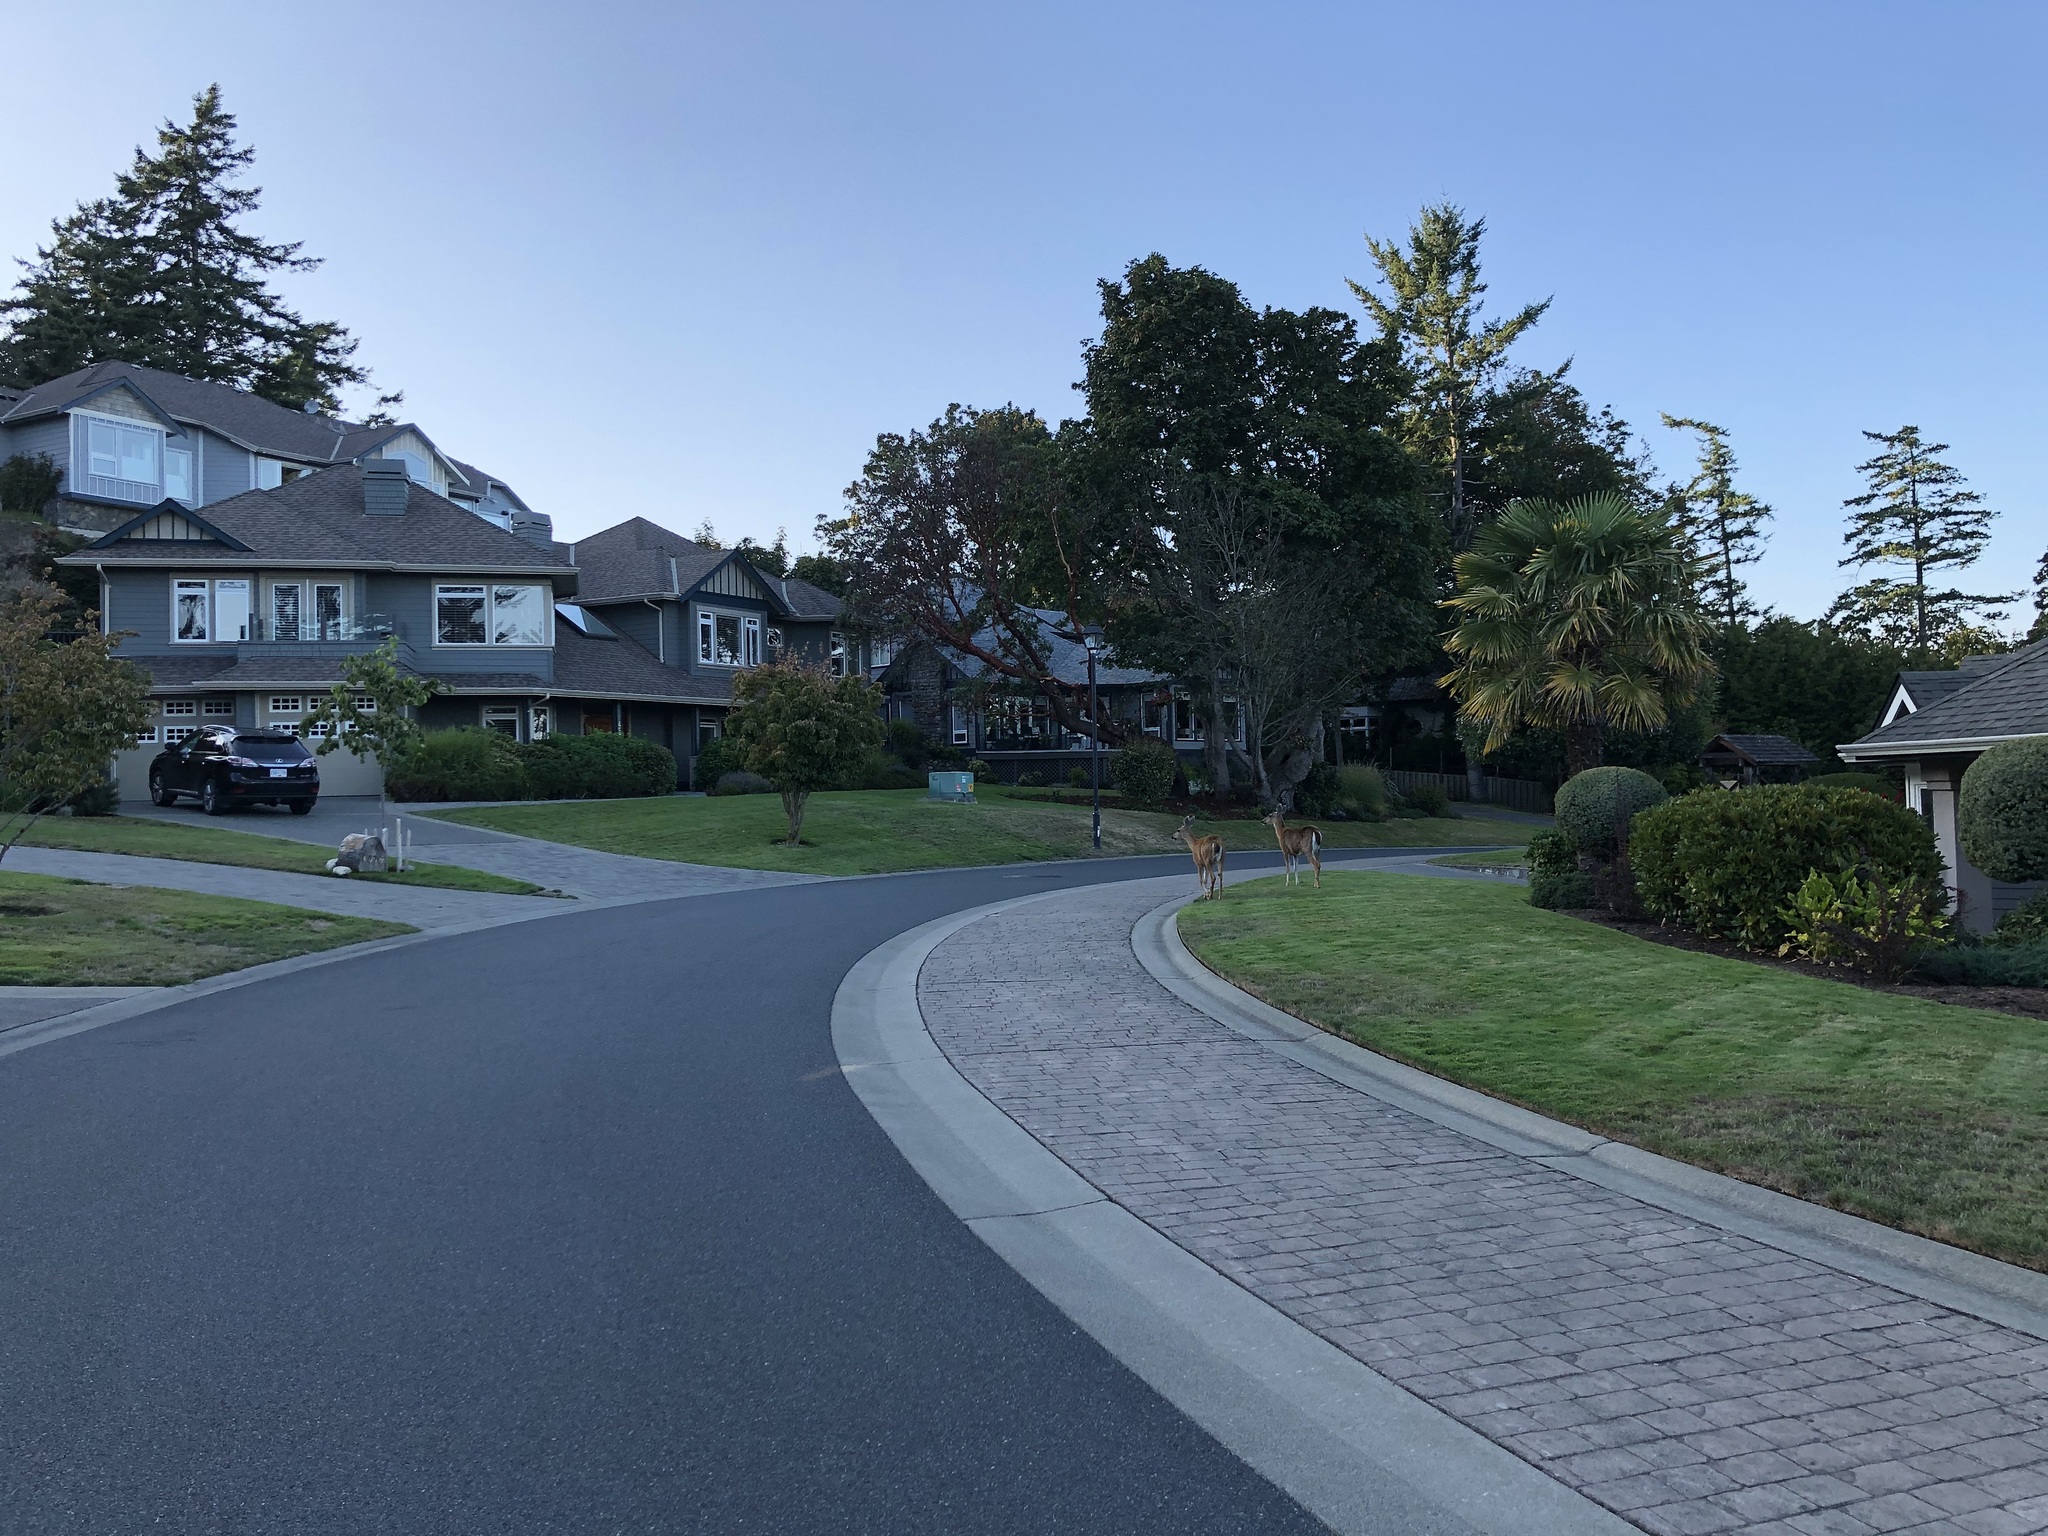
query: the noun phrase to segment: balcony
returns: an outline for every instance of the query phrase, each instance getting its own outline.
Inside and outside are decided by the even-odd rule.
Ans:
[[[323,644],[373,646],[398,632],[396,621],[388,614],[352,614],[342,619],[324,621],[302,620],[281,634],[275,632],[278,627],[263,615],[251,615],[244,644],[256,643],[287,647]]]

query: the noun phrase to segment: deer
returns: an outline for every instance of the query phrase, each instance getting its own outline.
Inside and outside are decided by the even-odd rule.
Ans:
[[[1298,862],[1305,858],[1313,868],[1315,887],[1320,889],[1320,863],[1319,852],[1323,839],[1319,828],[1306,824],[1296,827],[1286,826],[1286,808],[1283,803],[1261,819],[1274,829],[1284,861],[1283,885],[1288,882],[1299,883]]]
[[[1191,812],[1176,831],[1175,837],[1188,847],[1196,865],[1201,892],[1197,899],[1220,897],[1223,880],[1225,850],[1222,837],[1214,835],[1196,835],[1191,829],[1196,816]]]

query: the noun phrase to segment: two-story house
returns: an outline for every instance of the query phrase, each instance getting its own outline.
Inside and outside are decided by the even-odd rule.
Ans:
[[[229,386],[109,360],[28,389],[0,389],[0,461],[18,454],[48,457],[62,475],[62,490],[45,514],[61,526],[88,533],[102,533],[126,521],[136,510],[168,500],[196,510],[253,490],[278,489],[325,468],[375,460],[397,463],[417,483],[509,531],[548,536],[549,519],[530,510],[506,482],[444,454],[417,424],[365,426],[314,412],[295,411]]]

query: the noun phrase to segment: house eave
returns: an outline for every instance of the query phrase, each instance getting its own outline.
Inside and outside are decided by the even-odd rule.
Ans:
[[[1932,739],[1879,743],[1855,742],[1836,746],[1838,755],[1850,762],[1888,758],[1909,758],[1967,751],[1981,751],[2004,742],[2028,739],[2043,733],[2037,732],[2013,732],[1978,737]]]

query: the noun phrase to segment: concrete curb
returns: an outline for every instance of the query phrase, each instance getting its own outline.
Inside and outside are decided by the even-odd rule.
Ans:
[[[834,1048],[851,1087],[912,1166],[968,1227],[1084,1331],[1218,1441],[1344,1536],[1397,1531],[1425,1536],[1626,1536],[1633,1527],[1397,1387],[1220,1274],[1105,1197],[967,1082],[926,1032],[917,999],[917,975],[934,948],[960,929],[1018,906],[1069,894],[1055,890],[988,905],[926,923],[869,952],[846,976],[834,1000]]]
[[[1375,1054],[1262,1002],[1208,970],[1181,942],[1174,917],[1193,897],[1181,895],[1146,914],[1132,929],[1132,947],[1141,966],[1175,996],[1232,1030],[1334,1081],[1483,1142],[1679,1215],[1948,1308],[2048,1341],[2048,1276],[1736,1180],[1559,1122]]]

